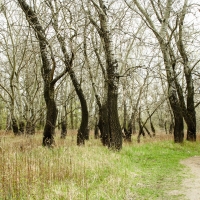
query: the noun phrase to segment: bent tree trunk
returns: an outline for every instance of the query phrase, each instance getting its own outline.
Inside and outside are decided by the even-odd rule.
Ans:
[[[68,54],[65,42],[65,38],[61,35],[58,29],[58,23],[59,11],[60,11],[57,6],[53,7],[53,5],[50,0],[49,3],[51,9],[53,22],[52,24],[54,29],[64,57],[64,63],[66,68],[64,72],[69,74],[74,87],[77,95],[79,99],[81,106],[81,122],[79,130],[78,128],[77,141],[77,145],[84,145],[87,133],[88,125],[88,116],[89,118],[87,103],[80,83],[78,82],[77,77],[73,69],[72,68],[74,56],[73,51],[72,53],[71,60],[69,55],[70,54]],[[55,11],[56,9],[56,13]]]
[[[38,16],[33,10],[26,2],[25,0],[18,0],[18,2],[24,12],[29,23],[34,30],[37,36],[39,43],[40,51],[42,62],[42,66],[41,70],[44,83],[44,98],[45,100],[47,113],[46,114],[46,121],[43,134],[43,145],[46,146],[51,147],[54,143],[54,138],[55,128],[57,117],[57,110],[55,101],[54,96],[54,87],[57,81],[65,75],[66,71],[67,70],[65,70],[59,74],[54,78],[54,74],[56,66],[55,58],[54,57],[51,46],[48,42],[44,28],[42,26],[39,21]]]
[[[81,106],[81,122],[80,127],[78,131],[77,138],[77,145],[84,145],[85,143],[85,138],[87,134],[88,122],[88,116],[89,118],[87,103],[81,87],[76,78],[74,73],[71,72],[71,69],[70,71],[70,76],[76,91],[77,96],[78,95]]]
[[[68,73],[69,73],[73,84],[77,95],[79,99],[81,106],[81,122],[80,127],[78,131],[77,138],[77,145],[84,145],[85,143],[85,138],[87,134],[88,124],[88,116],[89,118],[87,103],[84,95],[80,84],[78,82],[75,75],[74,71],[70,68]]]

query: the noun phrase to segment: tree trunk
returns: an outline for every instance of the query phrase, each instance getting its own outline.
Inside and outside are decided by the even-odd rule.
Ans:
[[[195,95],[194,88],[192,74],[193,67],[189,66],[189,57],[187,52],[185,46],[183,38],[183,29],[185,16],[187,12],[188,5],[188,1],[186,0],[184,2],[184,4],[180,17],[178,37],[179,36],[177,43],[177,45],[178,49],[183,61],[184,71],[184,73],[186,81],[187,96],[186,103],[187,101],[187,106],[185,106],[184,99],[183,97],[182,102],[183,108],[183,114],[185,121],[187,125],[187,140],[192,141],[196,141],[196,115],[194,103],[194,93]],[[182,92],[181,95],[183,96]]]
[[[185,114],[184,112],[184,118],[187,125],[187,140],[190,141],[196,141],[196,115],[194,101],[194,93],[195,95],[194,89],[192,77],[191,70],[186,67],[185,68],[185,74],[187,86],[187,109]]]
[[[192,141],[196,141],[196,115],[194,103],[194,88],[192,83],[191,76],[188,76],[190,77],[186,77],[191,80],[189,80],[185,81],[187,82],[187,92],[188,90],[187,99],[187,105],[186,107],[185,102],[183,92],[181,87],[177,80],[176,81],[176,85],[177,91],[179,98],[180,105],[183,116],[187,125],[187,140]]]
[[[152,137],[151,133],[150,132],[144,123],[142,123],[143,128],[144,128],[149,136]]]
[[[139,129],[139,133],[137,138],[137,142],[140,143],[140,138],[142,134],[144,138],[145,134],[143,127],[144,128],[142,124],[141,115],[141,107],[139,107],[139,112],[138,119]]]
[[[125,128],[126,130],[127,126],[127,109],[126,102],[124,99],[124,115],[123,124],[123,128]]]
[[[65,118],[62,118],[61,121],[61,139],[65,139],[67,134],[67,123]]]
[[[118,113],[118,108],[117,103],[118,97],[117,92],[117,88],[115,88],[115,83],[111,83],[116,81],[113,80],[108,85],[108,118],[109,122],[110,140],[110,147],[116,149],[116,150],[120,150],[122,147],[122,133],[119,120]],[[109,77],[107,78],[110,80],[109,78]]]
[[[130,130],[128,128],[128,131],[125,127],[124,129],[124,136],[125,134],[124,138],[125,136],[124,141],[127,142],[131,142],[131,135],[132,135]]]
[[[13,116],[12,119],[12,127],[14,135],[19,135],[19,131],[17,121]]]
[[[41,70],[44,83],[44,98],[45,100],[47,113],[46,114],[46,123],[44,128],[43,137],[43,145],[46,146],[51,147],[54,143],[54,136],[57,117],[57,113],[58,113],[54,97],[54,87],[57,81],[61,78],[66,74],[66,69],[54,78],[54,74],[56,67],[56,63],[51,45],[48,43],[46,34],[44,29],[40,23],[37,15],[33,9],[27,4],[25,0],[18,0],[19,3],[26,16],[27,20],[34,30],[37,36],[39,43],[40,51],[42,62],[42,66]],[[72,57],[72,59],[67,61],[71,64],[73,59]]]
[[[133,116],[132,125],[132,134],[136,134],[136,116]]]
[[[77,138],[77,145],[84,145],[85,143],[85,141],[84,141],[87,134],[88,122],[88,116],[89,118],[87,103],[81,87],[76,78],[74,72],[73,73],[70,69],[69,73],[74,86],[76,91],[77,96],[78,95],[81,106],[81,122],[80,127],[78,131]]]
[[[19,130],[20,134],[24,134],[25,127],[25,123],[22,121],[20,121],[19,124]]]
[[[110,140],[109,129],[108,114],[107,103],[105,102],[101,107],[99,113],[99,121],[98,126],[100,130],[100,135],[101,141],[104,146],[108,146],[109,148]]]
[[[172,134],[174,129],[174,123],[172,123],[174,122],[170,123],[169,132],[169,134]]]
[[[96,121],[94,132],[94,138],[97,139],[99,138],[99,128],[97,123]]]
[[[174,117],[174,142],[177,143],[182,143],[184,138],[184,134],[183,129],[184,131],[184,126],[182,112],[180,108],[180,106],[176,96],[176,91],[170,87],[169,90],[169,100],[172,110]]]
[[[143,127],[140,121],[141,120],[138,121],[139,127],[139,133],[137,138],[137,142],[140,143],[140,138],[142,134],[144,138],[145,137],[145,133],[143,129]]]
[[[122,147],[122,132],[119,120],[118,111],[118,88],[119,80],[118,67],[118,63],[114,55],[116,55],[115,54],[111,37],[111,33],[110,31],[107,10],[108,9],[105,1],[103,0],[99,0],[99,3],[101,8],[103,12],[100,16],[99,14],[100,20],[100,24],[103,38],[104,46],[107,67],[106,67],[108,83],[107,101],[108,111],[109,133],[110,139],[109,143],[110,141],[109,147],[110,147],[116,150],[120,150]]]
[[[151,116],[149,112],[148,110],[148,112],[150,123],[151,131],[153,132],[153,136],[155,136],[156,131],[155,130],[152,120]]]
[[[74,128],[74,121],[73,108],[73,102],[71,98],[70,103],[70,124],[72,131]]]
[[[6,129],[7,131],[11,131],[12,129],[12,122],[10,114],[7,114],[6,125]]]
[[[35,133],[35,125],[32,121],[28,120],[26,124],[26,134],[29,135],[34,135]]]
[[[167,126],[167,122],[166,120],[164,124],[165,132],[167,135],[168,133]]]
[[[191,114],[191,116],[192,116],[190,120],[188,120],[187,125],[187,138],[185,138],[189,141],[196,141],[196,117],[195,115],[197,114]]]
[[[184,130],[183,115],[183,111],[181,108],[181,100],[180,102],[177,93],[179,94],[177,86],[177,76],[175,76],[174,70],[176,63],[173,57],[170,47],[170,45],[167,46],[169,48],[166,48],[166,46],[165,42],[163,40],[159,40],[161,48],[163,55],[165,67],[167,75],[168,87],[168,95],[169,101],[174,117],[174,142],[177,143],[182,143],[184,138]]]
[[[43,134],[43,145],[46,146],[50,147],[55,144],[54,138],[56,123],[58,111],[57,110],[56,104],[54,98],[54,86],[53,86],[49,88],[46,86],[44,94],[46,104],[47,112],[46,117],[46,121]]]
[[[89,140],[90,130],[88,127],[85,132],[85,140]]]

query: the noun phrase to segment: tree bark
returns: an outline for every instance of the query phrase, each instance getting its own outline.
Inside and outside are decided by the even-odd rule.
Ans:
[[[124,102],[124,111],[123,124],[123,128],[127,128],[127,110],[126,101],[124,100],[123,104]]]
[[[20,121],[19,124],[19,130],[20,134],[24,134],[25,126],[25,125],[24,121]]]
[[[63,117],[61,120],[61,139],[65,139],[67,134],[67,123],[65,118]]]
[[[94,138],[97,139],[99,138],[99,128],[97,122],[95,123],[94,134]]]
[[[99,121],[98,126],[100,130],[100,135],[101,141],[104,146],[108,146],[109,148],[110,144],[110,139],[109,130],[108,113],[108,109],[107,102],[104,102],[104,103],[101,107],[99,111]]]
[[[49,88],[48,85],[47,86],[45,82],[45,88],[44,97],[45,99],[47,112],[46,117],[46,121],[43,134],[43,145],[46,146],[50,147],[55,144],[54,139],[54,138],[56,123],[58,111],[56,105],[56,103],[54,99],[54,86],[53,86]]]
[[[72,127],[70,127],[73,131],[74,127],[74,121],[73,108],[73,102],[71,98],[70,103],[70,126]]]
[[[14,135],[19,135],[19,131],[17,121],[13,116],[12,119],[12,127]]]
[[[36,34],[39,42],[40,51],[42,60],[42,70],[41,68],[44,85],[44,97],[46,105],[47,114],[46,115],[46,121],[43,134],[43,145],[49,147],[51,147],[54,143],[54,136],[57,117],[57,110],[55,101],[54,96],[54,86],[58,79],[59,80],[65,73],[65,71],[57,76],[55,79],[53,79],[54,73],[56,66],[55,60],[53,55],[52,52],[51,47],[48,43],[46,39],[46,35],[44,30],[38,19],[37,15],[32,9],[26,2],[25,0],[18,0],[19,4],[24,12],[29,23],[35,31]],[[53,65],[51,68],[51,64],[48,53],[48,48],[50,49],[52,63]]]
[[[26,124],[26,134],[29,135],[34,135],[35,133],[35,125],[32,121],[28,120]]]
[[[89,118],[87,103],[84,95],[80,84],[78,82],[76,78],[75,74],[71,68],[70,68],[69,72],[71,79],[76,91],[77,96],[78,95],[81,106],[81,122],[80,127],[78,131],[77,138],[77,145],[84,145],[85,143],[85,139],[86,133],[88,126],[88,116]]]
[[[169,88],[169,100],[172,110],[174,117],[174,142],[177,143],[182,143],[184,138],[184,126],[182,112],[176,95],[176,91],[170,87]]]
[[[108,17],[107,12],[107,6],[104,0],[99,0],[99,3],[102,11],[103,11],[100,16],[100,24],[103,38],[107,67],[106,66],[108,86],[107,98],[108,114],[109,130],[110,142],[109,147],[114,148],[112,149],[120,150],[122,147],[122,134],[118,113],[118,88],[119,80],[118,67],[118,63],[114,55],[114,51],[111,37],[111,33],[109,27]]]

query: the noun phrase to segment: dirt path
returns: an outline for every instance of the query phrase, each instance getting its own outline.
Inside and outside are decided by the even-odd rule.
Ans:
[[[172,193],[171,194],[176,196],[177,195],[181,195],[181,194],[185,195],[185,200],[200,200],[200,156],[195,156],[182,161],[180,163],[188,167],[187,174],[186,172],[186,177],[183,182],[182,185],[182,189],[178,191],[176,190],[172,191]]]
[[[182,186],[183,190],[181,191],[186,197],[186,199],[191,200],[200,200],[200,156],[194,156],[196,157],[192,157],[185,160],[181,161],[181,164],[183,164],[189,168],[190,169],[189,173],[192,173],[183,181]]]

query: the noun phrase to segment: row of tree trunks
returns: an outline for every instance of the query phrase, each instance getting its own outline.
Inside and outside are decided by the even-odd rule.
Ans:
[[[14,118],[12,118],[12,128],[14,135],[20,135],[24,134],[31,135],[35,134],[35,124],[33,123],[30,122],[32,121],[28,121],[27,120],[26,125],[24,121],[20,121],[19,124],[19,126],[16,119]]]
[[[78,131],[77,138],[77,144],[80,145],[84,144],[85,137],[88,126],[88,115],[87,104],[80,85],[78,82],[74,72],[72,69],[72,62],[74,58],[73,52],[71,58],[69,56],[66,49],[65,44],[65,40],[58,31],[58,17],[59,11],[58,5],[56,1],[54,1],[54,7],[51,1],[46,2],[50,8],[52,12],[52,23],[53,27],[57,34],[56,35],[63,53],[64,59],[64,63],[66,67],[61,73],[54,78],[54,73],[56,66],[55,59],[50,44],[48,44],[46,35],[44,30],[38,19],[37,15],[27,3],[23,0],[18,0],[19,3],[26,16],[28,21],[32,27],[35,31],[39,42],[41,56],[43,65],[42,66],[42,74],[44,82],[44,97],[46,105],[46,110],[47,112],[46,117],[46,121],[43,134],[43,145],[49,147],[54,144],[54,136],[55,130],[58,111],[57,110],[54,93],[54,87],[56,82],[60,79],[68,72],[70,76],[75,89],[80,101],[82,113],[82,119],[80,127]]]
[[[192,71],[193,67],[189,68],[188,63],[188,58],[183,42],[182,38],[183,26],[184,19],[187,9],[187,5],[188,1],[186,0],[184,2],[183,8],[180,14],[176,25],[172,25],[179,28],[178,33],[178,37],[174,37],[177,39],[176,43],[183,62],[185,76],[187,88],[187,99],[186,97],[187,106],[185,105],[182,91],[177,86],[178,80],[175,71],[177,56],[176,58],[174,49],[170,46],[172,42],[171,43],[172,36],[175,32],[169,23],[173,2],[172,0],[167,0],[164,5],[163,9],[158,12],[156,8],[154,0],[150,3],[156,15],[158,22],[160,22],[160,30],[157,29],[157,27],[148,13],[137,0],[133,0],[143,18],[153,32],[158,41],[160,48],[162,52],[167,76],[168,88],[168,96],[170,104],[174,116],[174,142],[183,142],[184,135],[183,132],[184,128],[183,123],[183,116],[188,127],[187,135],[187,139],[191,141],[196,141],[196,118],[194,102],[194,90],[192,78]]]

